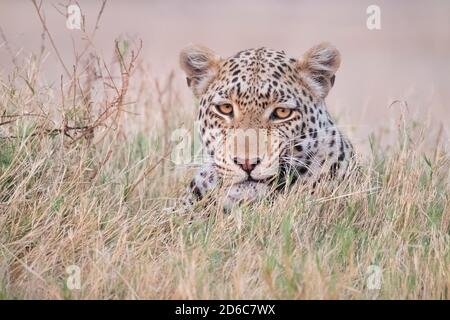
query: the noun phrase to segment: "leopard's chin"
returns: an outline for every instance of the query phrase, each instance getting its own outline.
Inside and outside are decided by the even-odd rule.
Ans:
[[[269,194],[270,188],[269,184],[267,182],[263,182],[250,180],[247,180],[242,182],[231,185],[226,191],[224,198],[223,205],[225,211],[230,211],[234,207],[244,203],[249,203],[254,202],[263,198]]]

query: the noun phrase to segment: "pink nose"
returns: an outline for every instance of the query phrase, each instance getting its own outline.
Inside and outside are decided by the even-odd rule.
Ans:
[[[243,170],[249,174],[254,170],[254,168],[262,161],[258,158],[248,159],[243,159],[236,157],[233,160],[235,164],[239,165]]]

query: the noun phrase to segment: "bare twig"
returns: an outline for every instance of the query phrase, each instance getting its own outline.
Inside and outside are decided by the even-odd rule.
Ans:
[[[50,33],[48,29],[45,21],[40,10],[42,2],[38,5],[36,1],[37,0],[31,0],[35,8],[42,25],[46,33],[47,34],[51,44],[66,74],[70,79],[71,75],[62,58]]]

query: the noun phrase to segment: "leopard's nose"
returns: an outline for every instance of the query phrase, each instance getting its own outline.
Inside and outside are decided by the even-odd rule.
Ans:
[[[249,174],[254,170],[257,165],[261,163],[261,159],[260,158],[246,159],[235,157],[234,159],[233,157],[233,162],[238,165],[246,172]]]

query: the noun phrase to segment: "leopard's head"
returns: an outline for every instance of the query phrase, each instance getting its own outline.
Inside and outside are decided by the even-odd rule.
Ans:
[[[323,101],[333,85],[336,72],[340,64],[340,55],[336,48],[329,44],[323,43],[312,48],[299,58],[290,58],[284,52],[263,48],[244,50],[228,58],[222,58],[211,50],[201,46],[189,46],[180,53],[181,68],[186,72],[188,85],[199,100],[198,118],[202,145],[220,177],[226,185],[234,186],[240,192],[243,188],[266,191],[269,185],[288,169],[307,174],[308,166],[306,162],[311,152],[318,147],[318,132],[327,126],[327,113]]]

